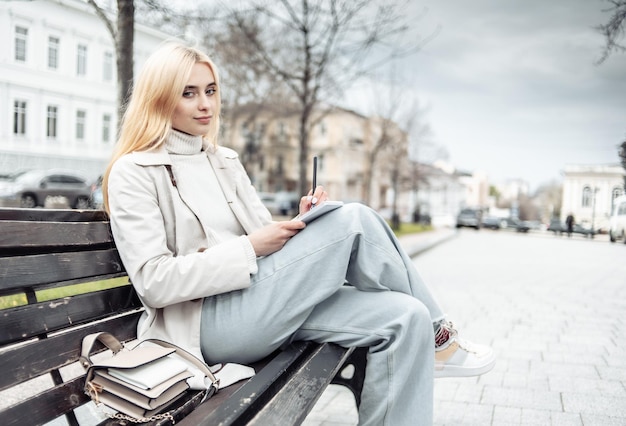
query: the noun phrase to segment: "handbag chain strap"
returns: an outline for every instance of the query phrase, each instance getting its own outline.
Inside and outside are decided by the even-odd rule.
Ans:
[[[158,420],[169,419],[174,426],[175,420],[171,413],[172,412],[167,412],[153,415],[149,417],[135,418],[118,412],[114,413],[109,412],[102,409],[103,403],[99,401],[98,394],[102,391],[102,387],[91,382],[87,382],[88,394],[99,410],[103,414],[107,417],[112,419],[129,421],[130,422],[139,424],[140,423],[152,422]]]
[[[170,412],[160,414],[156,414],[152,416],[145,418],[135,418],[118,412],[114,413],[108,413],[108,412],[104,414],[111,419],[121,420],[125,420],[134,423],[140,423],[151,422],[156,420],[169,419],[172,424],[176,424],[174,418]]]

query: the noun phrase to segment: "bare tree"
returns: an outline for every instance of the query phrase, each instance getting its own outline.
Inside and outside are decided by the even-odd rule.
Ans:
[[[88,2],[94,9],[96,13],[105,24],[113,40],[116,54],[117,84],[118,118],[118,128],[124,113],[126,104],[131,91],[132,84],[134,63],[133,59],[134,47],[134,33],[135,11],[134,0],[117,0],[117,9],[116,20],[114,23],[109,17],[113,11],[107,11],[98,5],[95,0],[88,0]]]
[[[402,13],[404,4],[393,3],[382,5],[373,0],[279,0],[271,3],[258,0],[251,0],[248,7],[232,11],[230,24],[231,29],[239,31],[245,40],[247,54],[239,58],[238,64],[269,73],[274,81],[280,81],[294,96],[299,106],[299,191],[304,194],[308,189],[307,171],[309,152],[309,133],[314,123],[314,111],[320,109],[321,102],[340,99],[349,85],[370,70],[395,58],[418,50],[423,42],[415,38],[410,45],[397,43],[397,37],[409,31],[408,16]]]
[[[542,220],[547,221],[553,218],[557,218],[561,215],[562,199],[562,185],[558,182],[554,181],[541,185],[536,192],[534,198],[536,203],[540,206],[542,206],[539,214]]]
[[[396,230],[400,228],[400,218],[398,210],[398,198],[404,184],[410,180],[407,176],[408,168],[408,139],[403,131],[404,137],[396,137],[387,147],[389,152],[391,161],[389,163],[390,179],[392,192],[391,219],[392,228]]]
[[[401,191],[412,190],[415,201],[417,199],[419,182],[427,182],[427,177],[420,170],[418,159],[418,148],[425,144],[430,144],[430,126],[426,123],[424,110],[421,106],[417,98],[408,98],[410,105],[399,117],[399,121],[404,137],[397,138],[388,147],[391,154],[391,179],[393,191],[392,216],[392,225],[398,230],[400,222],[397,209],[398,197]]]
[[[374,171],[378,169],[389,174],[393,196],[392,201],[392,226],[396,229],[399,225],[399,217],[397,209],[398,197],[401,191],[407,189],[412,191],[417,198],[418,183],[420,179],[418,164],[418,147],[424,143],[429,142],[430,128],[425,121],[425,111],[420,105],[419,101],[416,97],[409,94],[404,86],[397,84],[394,71],[392,68],[388,86],[381,83],[383,79],[379,78],[372,96],[372,104],[377,113],[377,117],[371,120],[375,137],[368,153],[367,169],[364,177],[365,181],[363,198],[366,204],[371,204]],[[377,165],[383,158],[382,164]]]
[[[626,52],[626,46],[622,45],[620,41],[624,36],[625,32],[626,8],[626,0],[607,0],[612,6],[607,9],[606,11],[611,13],[609,20],[606,24],[595,27],[605,36],[606,44],[603,50],[601,58],[597,61],[600,63],[604,62],[610,55],[613,51],[622,52]]]
[[[626,52],[626,47],[619,41],[624,38],[626,31],[626,0],[607,0],[612,6],[605,11],[612,13],[609,20],[606,24],[595,27],[605,36],[606,44],[603,50],[601,58],[596,62],[599,64],[603,62],[609,57],[612,52]],[[626,171],[626,140],[621,143],[618,153],[622,165]],[[626,175],[624,178],[624,187],[626,190]]]

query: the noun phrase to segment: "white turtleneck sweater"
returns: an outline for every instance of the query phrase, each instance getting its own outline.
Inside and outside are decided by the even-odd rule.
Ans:
[[[179,193],[187,200],[193,210],[202,216],[198,218],[205,228],[205,232],[211,232],[221,241],[239,237],[246,233],[229,206],[218,181],[214,170],[203,149],[203,141],[201,136],[193,136],[172,129],[165,142],[165,147],[172,162],[172,169]],[[251,274],[257,273],[256,255],[250,241],[246,238],[240,238],[248,255],[248,262]],[[208,231],[208,227],[213,231]]]

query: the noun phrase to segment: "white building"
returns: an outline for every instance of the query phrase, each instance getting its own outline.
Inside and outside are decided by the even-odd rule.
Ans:
[[[609,218],[613,201],[616,197],[624,194],[624,180],[625,170],[620,164],[614,165],[566,165],[564,170],[563,195],[561,211],[561,220],[564,220],[569,213],[573,214],[576,221],[584,226],[598,230],[607,230]]]
[[[94,178],[103,172],[115,141],[117,124],[116,57],[112,39],[103,22],[96,16],[92,6],[81,0],[39,0],[35,1],[0,1],[0,37],[6,41],[0,44],[0,174],[26,169],[61,167],[83,172],[87,177]],[[135,70],[139,69],[145,59],[168,35],[141,25],[135,24]]]
[[[456,217],[462,208],[475,205],[474,193],[476,189],[474,185],[475,181],[468,173],[459,173],[450,167],[441,167],[442,163],[437,166],[419,165],[425,181],[420,182],[417,194],[417,202],[421,215],[428,215],[434,227],[454,227],[456,223]],[[469,193],[473,195],[468,198]]]

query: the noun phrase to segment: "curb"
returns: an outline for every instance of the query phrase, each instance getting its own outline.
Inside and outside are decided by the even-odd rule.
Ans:
[[[426,233],[406,236],[399,239],[400,243],[411,258],[415,257],[457,236],[458,234],[457,230],[446,229],[440,230],[430,231]]]

